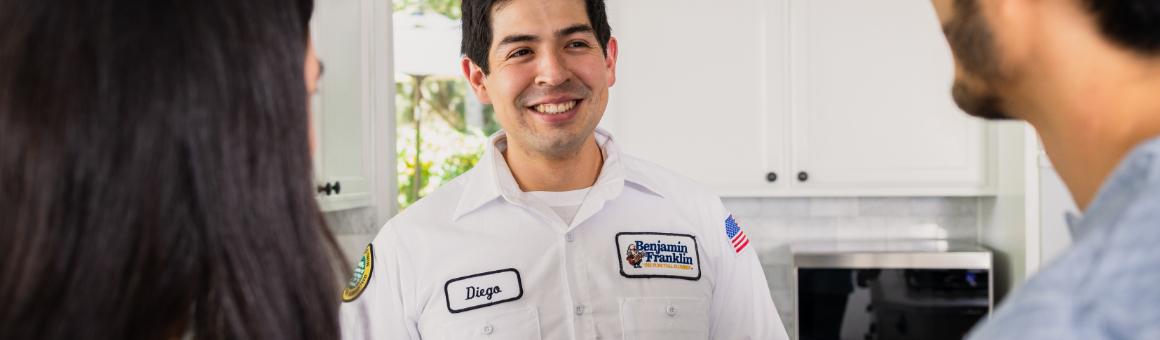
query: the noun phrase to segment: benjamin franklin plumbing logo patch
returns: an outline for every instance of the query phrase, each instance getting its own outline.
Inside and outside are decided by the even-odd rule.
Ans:
[[[620,264],[620,269],[622,276],[630,278],[674,278],[692,280],[698,280],[701,275],[699,263],[699,256],[695,237],[690,235],[663,233],[637,232],[623,232],[616,235],[616,247]]]

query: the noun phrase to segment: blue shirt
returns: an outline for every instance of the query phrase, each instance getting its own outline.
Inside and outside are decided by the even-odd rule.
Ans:
[[[1071,247],[1011,295],[990,318],[975,328],[969,336],[971,340],[994,339],[1160,339],[1160,137],[1139,145],[1124,159],[1106,182],[1081,218],[1069,217],[1068,222],[1075,242]]]

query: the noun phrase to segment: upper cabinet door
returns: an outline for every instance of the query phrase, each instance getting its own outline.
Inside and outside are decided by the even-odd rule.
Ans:
[[[313,115],[312,120],[318,143],[315,152],[315,164],[317,183],[320,188],[331,187],[319,193],[319,201],[323,210],[337,210],[369,205],[371,201],[370,161],[371,141],[370,117],[372,105],[371,99],[370,43],[371,27],[369,0],[318,0],[311,27],[315,50],[319,59],[325,66],[325,72],[321,78],[318,91],[312,102]]]
[[[983,122],[964,115],[955,105],[950,93],[954,70],[951,53],[941,31],[941,26],[929,2],[908,0],[794,0],[790,4],[792,34],[791,47],[793,154],[794,181],[799,189],[817,192],[914,195],[929,194],[949,195],[983,193],[986,184],[985,133]],[[804,182],[796,178],[798,173],[806,174]]]
[[[612,33],[619,41],[619,58],[616,83],[611,90],[609,106],[603,121],[627,152],[694,179],[722,194],[750,195],[760,193],[783,184],[790,178],[780,171],[784,162],[784,114],[788,107],[785,103],[787,43],[784,1],[754,0],[722,0],[709,2],[690,0],[618,0],[607,2]]]

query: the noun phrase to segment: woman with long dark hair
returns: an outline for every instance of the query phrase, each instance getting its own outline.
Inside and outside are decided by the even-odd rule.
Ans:
[[[0,339],[337,339],[338,284],[334,274],[338,251],[314,200],[308,137],[307,69],[316,69],[309,49],[308,26],[312,2],[293,0],[0,0]]]

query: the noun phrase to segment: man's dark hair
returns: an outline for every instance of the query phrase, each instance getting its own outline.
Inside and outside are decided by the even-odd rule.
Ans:
[[[491,24],[491,9],[495,6],[511,0],[463,0],[461,5],[462,13],[462,32],[461,53],[465,55],[482,69],[485,74],[489,73],[488,55],[493,37]],[[611,29],[608,23],[604,0],[585,0],[585,5],[589,21],[592,26],[595,35],[603,51],[607,54],[607,45],[611,35]]]
[[[0,339],[176,339],[187,333],[198,339],[336,339],[339,335],[339,287],[335,267],[340,256],[315,199],[308,135],[307,96],[304,69],[311,4],[308,0],[0,0]]]
[[[1113,41],[1134,51],[1147,55],[1160,55],[1160,1],[1154,0],[1085,0],[1089,10],[1094,13],[1102,32]]]

